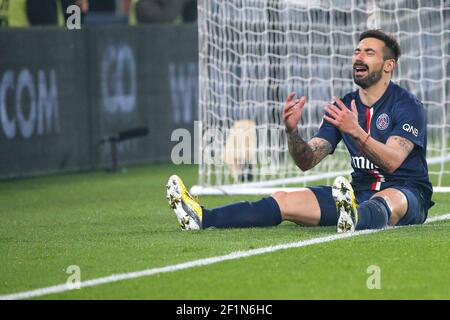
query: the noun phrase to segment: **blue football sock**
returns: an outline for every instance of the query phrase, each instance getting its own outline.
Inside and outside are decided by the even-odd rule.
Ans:
[[[385,200],[381,197],[375,197],[371,199],[363,202],[362,202],[358,208],[358,222],[356,226],[356,230],[371,229],[378,229],[386,227],[388,223],[389,219],[391,215],[391,211],[388,205]]]
[[[207,228],[211,227],[220,228],[233,228],[258,227],[275,226],[282,222],[281,215],[279,206],[273,197],[267,197],[255,202],[239,202],[224,206],[208,210],[208,209],[203,208],[202,228]]]

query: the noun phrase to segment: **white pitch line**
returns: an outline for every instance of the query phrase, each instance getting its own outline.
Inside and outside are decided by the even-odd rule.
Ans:
[[[321,237],[295,242],[266,247],[244,251],[238,251],[225,255],[196,260],[164,267],[148,269],[140,271],[127,273],[117,274],[105,277],[80,282],[80,288],[90,287],[108,283],[154,275],[157,274],[177,271],[195,267],[204,266],[229,260],[233,260],[277,251],[286,249],[303,247],[311,245],[324,243],[341,239],[376,233],[387,229],[377,229],[375,230],[364,230],[351,233],[344,233]],[[38,289],[0,296],[0,300],[14,300],[31,298],[51,294],[75,290],[65,283],[57,285]],[[425,223],[448,220],[450,219],[450,213],[447,214],[431,217]]]

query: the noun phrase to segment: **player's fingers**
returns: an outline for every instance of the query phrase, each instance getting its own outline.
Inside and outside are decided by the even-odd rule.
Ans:
[[[290,113],[283,116],[283,120],[286,122],[290,117],[293,113],[294,112],[290,112]]]
[[[352,111],[353,113],[358,114],[355,100],[354,99],[351,101],[351,105]]]
[[[333,100],[335,101],[337,105],[340,109],[345,111],[346,109],[347,111],[347,107],[345,105],[338,97],[334,96],[333,95]]]
[[[287,102],[289,102],[295,97],[296,93],[297,92],[292,92],[288,95]]]
[[[305,106],[306,100],[306,96],[302,96],[299,101],[298,104],[299,102],[299,106],[301,109]]]
[[[291,101],[287,103],[286,104],[286,109],[288,109],[292,108],[295,104],[299,102],[299,101],[300,100],[296,99]]]
[[[332,124],[336,126],[337,126],[338,122],[334,119],[326,115],[324,115],[323,118]]]
[[[342,115],[343,111],[342,109],[341,109],[337,106],[333,104],[329,103],[327,106],[337,114],[340,115]]]
[[[340,110],[335,106],[331,104],[327,104],[324,108],[326,112],[328,112],[329,115],[336,119],[337,117],[338,119],[339,115]]]
[[[298,112],[299,112],[299,108],[294,108],[290,109],[289,111],[287,111],[283,114],[283,118],[286,119],[292,115]]]
[[[288,103],[287,102],[284,108],[285,113],[286,112],[290,110],[297,105],[300,101],[301,100],[297,99],[292,101]]]

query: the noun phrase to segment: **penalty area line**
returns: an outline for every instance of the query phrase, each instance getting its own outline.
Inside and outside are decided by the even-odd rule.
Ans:
[[[402,227],[392,227],[384,229],[366,230],[358,231],[351,233],[344,233],[325,236],[290,243],[282,244],[243,251],[237,251],[225,255],[201,259],[164,267],[154,268],[133,272],[118,274],[113,275],[80,282],[79,287],[84,288],[96,286],[103,284],[149,276],[157,274],[172,272],[195,267],[205,266],[230,260],[234,260],[242,258],[264,254],[286,249],[304,247],[316,244],[327,243],[327,242],[375,233],[385,230],[404,228]],[[63,284],[27,291],[0,296],[0,300],[14,300],[38,297],[51,294],[60,293],[68,291],[77,290],[73,288],[66,283]],[[450,213],[441,215],[428,218],[425,223],[450,220]]]

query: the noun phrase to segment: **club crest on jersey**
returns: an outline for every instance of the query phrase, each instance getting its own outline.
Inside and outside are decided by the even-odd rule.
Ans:
[[[383,113],[377,118],[376,123],[376,127],[380,130],[385,130],[389,125],[389,116],[385,113]]]

